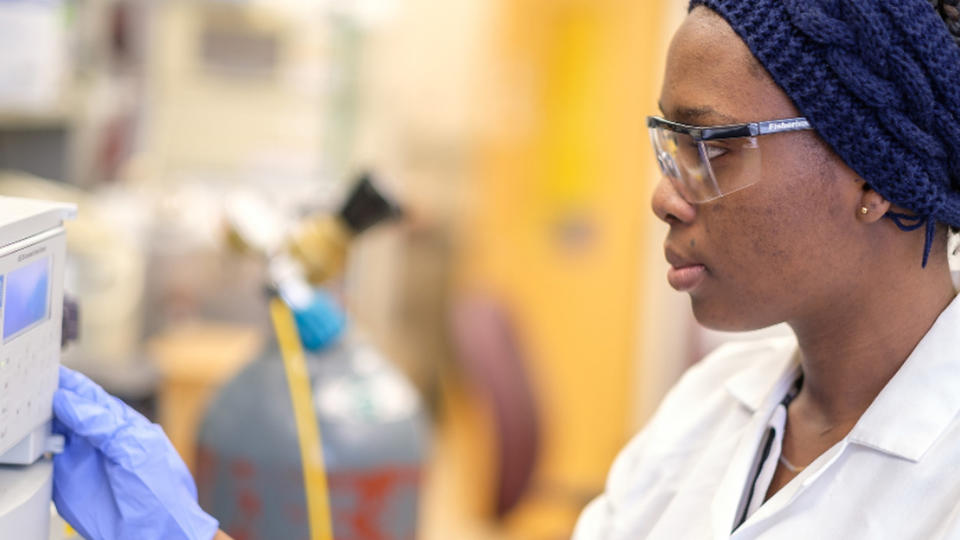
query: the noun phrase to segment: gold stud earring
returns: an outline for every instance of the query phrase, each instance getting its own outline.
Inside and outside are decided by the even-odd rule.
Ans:
[[[868,207],[864,206],[863,205],[860,209],[860,213],[863,215],[865,215],[869,213],[869,211]]]

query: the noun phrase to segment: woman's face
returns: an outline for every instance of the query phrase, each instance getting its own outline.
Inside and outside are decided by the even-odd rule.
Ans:
[[[707,203],[691,204],[682,199],[667,178],[661,178],[653,198],[654,213],[671,226],[664,246],[672,267],[667,278],[674,287],[689,293],[697,321],[709,327],[728,330],[749,330],[798,319],[839,306],[851,296],[858,279],[857,270],[865,255],[855,222],[863,187],[854,174],[811,130],[758,137],[763,166],[753,173],[761,176],[755,184]],[[669,51],[660,105],[667,120],[702,126],[791,118],[800,115],[792,103],[755,60],[747,47],[724,20],[706,8],[697,8],[690,14],[674,38]]]

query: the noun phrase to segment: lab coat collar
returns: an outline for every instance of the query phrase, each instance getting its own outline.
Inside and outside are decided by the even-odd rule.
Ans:
[[[901,367],[862,416],[849,435],[850,442],[916,462],[921,458],[960,412],[960,318],[960,295],[944,310]],[[795,378],[798,367],[796,340],[792,337],[772,342],[766,356],[767,360],[758,362],[727,380],[725,388],[751,412],[775,406],[779,393]]]
[[[960,411],[960,297],[955,297],[938,318],[901,367],[862,416],[849,435],[850,442],[865,446],[915,462],[919,460],[949,426]]]
[[[782,396],[772,395],[779,392],[780,388],[788,388],[799,373],[799,366],[796,337],[792,336],[769,341],[769,349],[762,351],[765,360],[759,362],[729,378],[725,385],[728,392],[739,401],[752,413],[764,407],[765,401],[770,400],[778,402]]]
[[[848,436],[850,442],[864,446],[915,462],[921,458],[960,412],[960,303],[959,295],[944,310],[901,367],[862,416]],[[769,352],[768,361],[758,362],[727,380],[726,389],[751,412],[774,407],[779,398],[776,394],[783,392],[796,376],[798,367],[796,340],[792,338],[778,341],[771,345],[774,350]]]

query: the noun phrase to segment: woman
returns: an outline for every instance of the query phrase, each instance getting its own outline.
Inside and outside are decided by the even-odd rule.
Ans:
[[[960,226],[960,48],[955,41],[958,10],[935,0],[693,0],[689,15],[671,42],[660,103],[663,116],[648,121],[664,177],[653,194],[653,212],[670,227],[665,244],[671,286],[690,295],[694,315],[702,325],[723,330],[750,330],[786,321],[796,337],[723,347],[688,372],[667,397],[648,426],[624,449],[611,470],[606,492],[583,511],[575,539],[832,538],[960,538],[960,307],[948,267],[947,228]]]

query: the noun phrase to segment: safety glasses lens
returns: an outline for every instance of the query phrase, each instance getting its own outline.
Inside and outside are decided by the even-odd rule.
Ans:
[[[714,199],[720,196],[711,175],[709,164],[703,157],[700,150],[700,144],[689,135],[660,128],[652,128],[650,132],[657,160],[664,175],[669,178],[681,196],[689,202],[702,202]]]
[[[663,173],[672,183],[680,195],[688,202],[699,203],[711,201],[755,183],[761,175],[760,155],[756,137],[748,137],[703,141],[698,141],[688,134],[661,127],[651,127],[650,134],[657,161]]]

